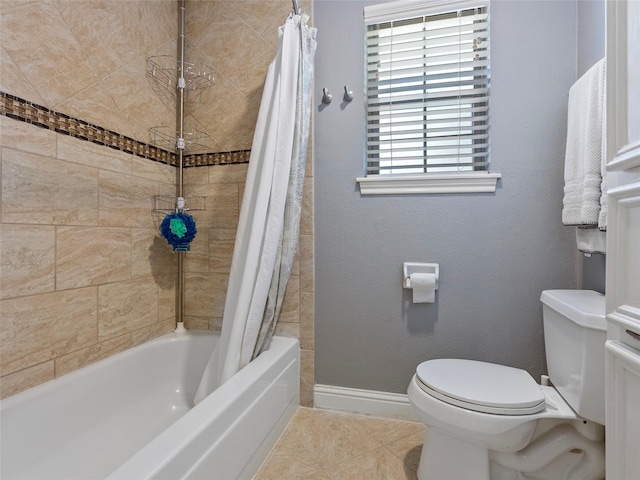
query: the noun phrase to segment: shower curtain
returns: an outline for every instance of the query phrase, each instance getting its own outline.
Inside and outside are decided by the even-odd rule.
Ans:
[[[291,15],[279,30],[280,42],[278,51],[268,70],[254,136],[236,238],[225,304],[221,337],[212,354],[195,397],[196,404],[267,348],[276,324],[297,248],[303,184],[310,123],[310,104],[316,29],[307,27],[307,16]]]

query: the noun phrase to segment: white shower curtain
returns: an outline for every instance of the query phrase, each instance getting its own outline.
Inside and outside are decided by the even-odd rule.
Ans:
[[[212,354],[195,397],[195,404],[228,379],[268,346],[275,326],[297,248],[299,223],[310,118],[310,99],[316,29],[307,27],[306,16],[290,15],[285,24],[279,29],[280,43],[276,56],[268,70],[255,131],[237,232],[225,304],[221,339]]]

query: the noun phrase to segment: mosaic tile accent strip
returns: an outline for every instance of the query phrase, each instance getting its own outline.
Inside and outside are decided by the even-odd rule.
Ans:
[[[183,166],[188,167],[200,166],[219,165],[244,163],[248,163],[249,161],[251,150],[241,150],[243,151],[238,151],[214,153],[209,153],[188,155],[183,158]]]
[[[176,153],[148,144],[138,141],[117,133],[50,109],[4,92],[0,91],[0,115],[5,116],[43,128],[53,130],[61,134],[67,135],[158,162],[174,166],[178,166],[178,157]],[[188,167],[248,163],[250,155],[250,150],[229,152],[216,152],[201,154],[187,155],[183,156],[183,166]]]

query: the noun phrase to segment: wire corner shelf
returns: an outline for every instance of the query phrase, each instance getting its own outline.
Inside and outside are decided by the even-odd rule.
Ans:
[[[159,86],[174,94],[178,87],[181,70],[185,81],[185,90],[192,91],[207,88],[213,85],[215,79],[213,69],[210,67],[201,63],[194,63],[182,62],[169,55],[159,55],[147,58],[147,68],[146,75],[148,80],[153,82]]]
[[[179,147],[178,144],[180,139],[179,132],[175,132],[170,126],[156,126],[149,129],[150,141],[152,145],[165,150],[172,151]],[[210,137],[207,133],[196,130],[192,130],[184,133],[182,138],[184,142],[183,149],[191,154],[208,152],[209,147],[207,143]]]

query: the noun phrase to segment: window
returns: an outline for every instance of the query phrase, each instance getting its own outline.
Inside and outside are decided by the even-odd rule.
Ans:
[[[495,191],[495,183],[500,174],[488,174],[489,154],[489,8],[487,3],[453,2],[404,0],[365,8],[366,38],[367,134],[366,178],[358,178],[362,193],[398,193],[443,191]],[[400,191],[384,192],[391,185],[404,185]],[[373,184],[375,191],[365,192]],[[446,184],[458,185],[449,190]]]

